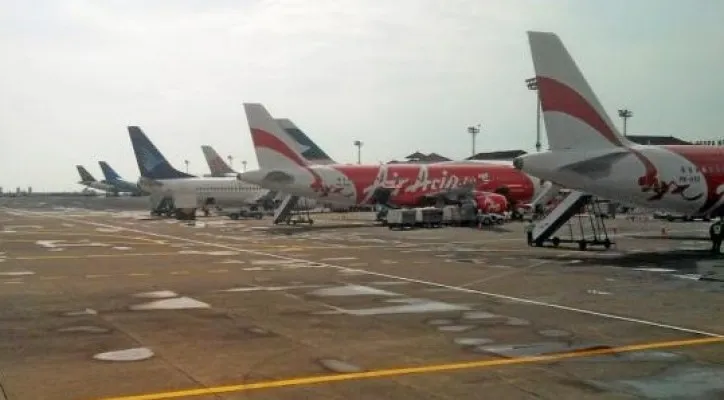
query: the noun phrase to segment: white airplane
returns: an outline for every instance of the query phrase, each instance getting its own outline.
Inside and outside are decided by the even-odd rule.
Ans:
[[[663,146],[637,145],[620,134],[605,111],[581,72],[557,35],[543,32],[528,32],[529,39],[550,151],[522,156],[513,161],[516,168],[559,185],[604,198],[649,209],[662,209],[689,215],[722,216],[724,211],[724,148],[699,145],[679,145]]]
[[[194,219],[196,208],[205,209],[210,206],[223,207],[237,207],[250,206],[253,210],[263,203],[269,191],[257,185],[242,181],[235,177],[198,177],[175,170],[139,127],[129,125],[128,129],[141,176],[139,183],[140,188],[152,194],[155,202],[158,198],[169,197],[174,200],[177,217],[181,219]],[[182,197],[184,204],[179,204]]]

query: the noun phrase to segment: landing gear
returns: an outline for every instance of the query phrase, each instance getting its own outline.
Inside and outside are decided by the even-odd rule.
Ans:
[[[709,230],[710,238],[712,243],[712,247],[711,252],[716,255],[719,255],[721,252],[721,245],[724,238],[724,222],[720,220],[715,222],[711,225]]]

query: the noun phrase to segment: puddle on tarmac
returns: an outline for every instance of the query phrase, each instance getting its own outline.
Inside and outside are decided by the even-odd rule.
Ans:
[[[75,326],[71,327],[68,327],[57,330],[60,332],[71,332],[92,333],[105,333],[109,332],[109,329],[96,326]]]
[[[542,330],[538,331],[538,334],[545,337],[555,338],[564,337],[569,337],[573,335],[569,332],[563,330],[551,329],[545,329],[547,330]]]
[[[238,253],[240,252],[230,251],[225,251],[221,250],[223,251],[213,251],[207,252],[205,253],[209,255],[220,256],[232,256],[240,254]]]
[[[96,231],[101,232],[111,233],[115,232],[119,232],[123,230],[124,229],[116,228],[96,228]]]
[[[513,326],[528,326],[531,324],[530,321],[524,319],[513,317],[509,317],[505,323],[506,325]]]
[[[651,399],[690,399],[713,400],[724,398],[724,368],[717,368],[694,365],[673,366],[657,374],[646,377],[635,379],[627,379],[607,381],[586,381],[598,388],[628,393],[640,397]]]
[[[159,299],[175,297],[179,295],[178,294],[172,291],[166,290],[162,290],[160,291],[156,291],[140,293],[134,295],[134,297],[147,298],[155,298]]]
[[[462,319],[473,320],[489,319],[506,318],[499,315],[487,312],[481,311],[470,311],[462,314]]]
[[[99,353],[93,356],[94,359],[105,361],[117,361],[122,362],[135,361],[139,361],[151,358],[155,354],[150,349],[143,347],[139,348],[135,348]]]
[[[502,357],[509,358],[533,356],[537,356],[552,353],[583,351],[611,347],[606,345],[596,344],[589,344],[571,345],[561,342],[539,342],[541,343],[521,344],[505,344],[489,346],[483,346],[476,349],[477,352],[483,352],[493,354]]]
[[[220,291],[224,292],[248,292],[271,291],[281,291],[294,289],[313,288],[318,288],[322,285],[294,285],[290,286],[266,286],[268,287],[261,286],[241,287],[222,290]]]
[[[97,315],[97,311],[89,308],[86,308],[86,309],[78,311],[73,311],[64,313],[63,315],[68,316],[74,316],[93,315]]]
[[[464,346],[479,346],[491,343],[493,342],[493,340],[488,338],[455,338],[454,343]]]
[[[311,295],[322,296],[351,296],[368,295],[391,296],[399,296],[399,294],[367,286],[357,285],[347,285],[320,289],[307,293]]]
[[[246,261],[231,259],[227,259],[216,263],[229,264],[244,264],[245,262]]]
[[[427,324],[435,326],[447,325],[451,325],[455,323],[455,321],[450,319],[431,319],[426,322]]]
[[[187,297],[181,297],[169,299],[159,300],[147,303],[131,306],[130,309],[138,311],[149,310],[170,310],[189,309],[210,308],[209,304]]]
[[[0,272],[0,276],[21,276],[34,275],[35,273],[36,272],[28,271],[9,271],[5,272]]]
[[[632,269],[638,271],[655,272],[676,272],[676,270],[675,269],[671,269],[654,267],[641,267],[637,268]]]
[[[409,284],[409,282],[401,281],[372,281],[374,282],[370,282],[370,284],[380,286],[388,286],[405,285]]]
[[[205,254],[205,252],[194,250],[181,250],[177,253],[182,254]]]
[[[364,370],[358,366],[341,360],[335,359],[319,359],[318,362],[322,367],[333,372],[342,373],[349,373],[360,372]]]
[[[252,260],[251,263],[253,265],[277,265],[284,264],[297,263],[298,261],[293,260],[271,259],[268,259],[264,260]]]
[[[442,302],[424,299],[418,299],[410,298],[408,299],[393,299],[384,301],[387,303],[403,303],[403,305],[398,305],[392,306],[353,310],[340,308],[339,311],[325,311],[315,314],[344,314],[360,316],[398,314],[458,311],[469,310],[470,307],[463,305]]]
[[[250,327],[246,329],[246,331],[253,334],[257,336],[271,336],[275,335],[272,332],[262,328],[253,326],[255,327]]]
[[[471,330],[477,327],[474,325],[443,325],[445,326],[440,326],[437,328],[439,331],[446,332],[463,332]]]

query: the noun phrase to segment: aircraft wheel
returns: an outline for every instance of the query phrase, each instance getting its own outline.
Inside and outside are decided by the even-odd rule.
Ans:
[[[560,244],[560,239],[559,237],[555,237],[552,239],[552,243],[554,247],[558,247]]]
[[[314,220],[310,219],[309,222],[310,225],[313,225],[314,224]]]
[[[609,240],[608,238],[604,240],[604,247],[605,249],[609,249],[611,247],[611,243],[610,238]]]
[[[587,244],[585,240],[580,240],[579,243],[579,249],[583,251],[585,251],[587,246]]]
[[[233,213],[228,216],[233,220],[238,220],[239,218],[239,214]]]

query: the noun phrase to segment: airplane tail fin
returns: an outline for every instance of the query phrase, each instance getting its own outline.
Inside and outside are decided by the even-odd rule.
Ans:
[[[104,176],[107,181],[111,181],[120,180],[121,178],[116,172],[107,162],[103,161],[99,161],[99,164],[101,169]]]
[[[138,126],[129,126],[128,129],[134,151],[141,176],[145,178],[154,179],[173,179],[195,177],[179,171],[172,167],[166,159]]]
[[[82,182],[96,182],[96,179],[86,170],[84,166],[80,165],[76,165],[76,167],[79,173]]]
[[[289,119],[283,118],[281,119],[276,119],[276,121],[279,125],[298,145],[297,149],[307,161],[313,164],[335,164],[336,162],[329,157],[324,151]]]
[[[579,149],[599,149],[628,147],[632,144],[619,133],[573,59],[558,36],[554,33],[529,31],[528,35],[535,71],[538,91],[550,150]]]
[[[310,164],[299,151],[297,143],[290,137],[272,117],[262,104],[254,103],[244,103],[244,107],[251,133],[252,138],[260,169],[296,169],[303,168]]]
[[[216,177],[226,176],[229,174],[234,174],[235,172],[211,146],[207,145],[202,145],[202,150],[212,175]]]

